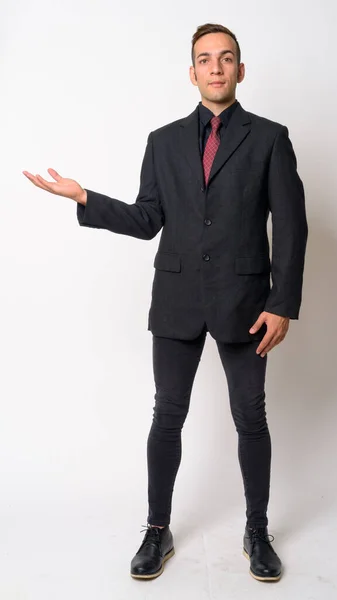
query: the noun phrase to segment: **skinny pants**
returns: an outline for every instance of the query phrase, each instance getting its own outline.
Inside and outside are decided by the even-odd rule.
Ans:
[[[170,524],[173,492],[176,476],[180,465],[182,452],[182,430],[189,408],[192,387],[204,346],[207,332],[206,325],[200,335],[195,340],[182,340],[153,336],[153,366],[155,390],[152,422],[147,441],[148,493],[148,510],[147,523],[154,525],[165,525]],[[265,377],[268,354],[263,358],[255,352],[260,342],[256,341],[240,343],[225,343],[215,340],[227,381],[231,412],[238,436],[238,458],[242,476],[246,507],[246,524],[257,527],[268,526],[267,510],[269,498],[271,455],[271,441],[266,417],[265,396]]]

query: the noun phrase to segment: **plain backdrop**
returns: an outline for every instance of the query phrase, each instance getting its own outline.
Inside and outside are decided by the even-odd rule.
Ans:
[[[332,0],[261,0],[232,3],[171,0],[166,6],[150,0],[141,3],[94,0],[2,0],[0,8],[1,89],[0,100],[1,195],[0,218],[1,271],[0,542],[0,595],[3,600],[147,599],[175,597],[179,599],[262,598],[331,599],[336,597],[335,541],[337,532],[336,431],[337,176],[336,161],[336,3]],[[191,38],[198,25],[208,22],[225,24],[238,36],[247,77],[237,87],[237,98],[245,109],[286,125],[297,156],[299,174],[304,182],[309,230],[300,320],[291,322],[287,338],[269,353],[266,386],[267,416],[272,439],[272,471],[268,529],[275,537],[274,545],[286,568],[278,585],[263,584],[248,576],[249,563],[241,554],[246,505],[237,455],[237,436],[229,409],[227,384],[214,339],[208,334],[192,393],[190,411],[183,430],[183,455],[174,490],[171,523],[177,552],[158,579],[142,583],[129,576],[129,564],[143,538],[147,514],[146,442],[152,419],[154,388],[152,365],[152,334],[146,330],[155,255],[161,233],[150,242],[78,225],[75,202],[36,188],[21,172],[27,170],[51,180],[49,166],[86,187],[132,204],[138,194],[140,168],[149,131],[192,113],[201,96],[189,79]]]

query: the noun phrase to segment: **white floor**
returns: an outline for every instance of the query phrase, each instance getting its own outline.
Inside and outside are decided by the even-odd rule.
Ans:
[[[62,394],[63,378],[55,392],[48,387],[22,401],[5,399],[0,425],[0,460],[1,482],[0,507],[0,600],[205,600],[337,600],[337,574],[335,550],[337,535],[337,502],[335,434],[337,416],[333,382],[324,377],[309,382],[301,371],[293,374],[288,363],[278,362],[279,376],[274,376],[272,363],[268,383],[268,412],[272,441],[271,495],[268,511],[269,531],[275,538],[273,545],[284,565],[283,578],[277,583],[261,583],[249,575],[249,563],[242,553],[242,541],[246,519],[242,480],[237,455],[237,436],[229,411],[224,377],[213,344],[199,370],[190,412],[183,431],[183,454],[174,489],[171,522],[176,554],[166,563],[162,576],[150,581],[135,580],[130,575],[130,563],[143,538],[147,514],[146,440],[151,421],[153,400],[151,385],[143,386],[140,402],[129,402],[129,388],[125,385],[115,393],[116,375],[102,366],[102,381],[82,377],[83,389],[76,389],[77,372],[70,360],[70,368],[76,375],[76,381]],[[128,419],[131,404],[133,417]],[[103,379],[103,371],[110,375]]]
[[[0,600],[130,600],[175,599],[188,600],[259,599],[264,598],[282,600],[337,600],[337,580],[334,549],[336,542],[336,514],[315,490],[306,505],[299,506],[285,523],[285,511],[276,510],[276,498],[280,498],[279,492],[273,494],[271,532],[275,537],[273,544],[284,564],[283,578],[278,583],[264,583],[256,581],[248,574],[249,562],[242,554],[242,536],[243,532],[242,503],[238,495],[239,489],[228,494],[228,502],[224,505],[224,491],[220,488],[218,497],[210,500],[208,510],[197,496],[192,510],[191,499],[201,484],[196,482],[188,494],[183,491],[181,484],[177,485],[171,527],[175,541],[175,554],[166,564],[163,574],[154,580],[146,581],[135,580],[129,575],[130,562],[145,533],[140,531],[147,518],[142,518],[146,504],[141,496],[142,486],[139,481],[129,481],[122,489],[99,501],[93,492],[78,496],[69,490],[69,501],[46,492],[34,505],[29,492],[14,504],[2,504],[0,546]]]

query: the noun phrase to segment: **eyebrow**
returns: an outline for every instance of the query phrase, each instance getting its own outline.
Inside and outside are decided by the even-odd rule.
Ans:
[[[214,54],[224,55],[222,54],[231,53],[234,57],[234,52],[228,49],[224,50],[222,50]],[[202,52],[204,53],[200,53],[197,57],[197,59],[202,56],[210,56],[213,54],[209,52]]]

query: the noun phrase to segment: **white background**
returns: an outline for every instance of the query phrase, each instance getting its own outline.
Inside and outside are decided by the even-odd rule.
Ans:
[[[147,0],[143,2],[3,0],[0,8],[1,66],[1,183],[0,238],[1,250],[0,573],[0,595],[3,600],[131,599],[174,598],[208,599],[257,597],[331,600],[336,597],[335,541],[336,537],[336,284],[337,171],[336,166],[336,2],[244,0],[238,3],[171,2],[166,6]],[[247,77],[237,88],[237,98],[247,110],[287,125],[298,160],[298,171],[305,185],[309,232],[300,321],[291,321],[287,338],[268,355],[266,391],[268,420],[272,439],[272,473],[268,531],[276,537],[273,544],[285,566],[284,578],[274,586],[255,581],[248,573],[249,563],[241,556],[245,509],[242,480],[237,457],[237,436],[229,409],[227,385],[214,340],[208,335],[192,394],[190,411],[183,430],[183,456],[175,487],[171,521],[177,551],[160,578],[145,583],[129,576],[129,563],[141,542],[147,514],[146,440],[151,423],[154,400],[151,333],[146,329],[155,254],[160,234],[151,242],[78,226],[75,202],[38,189],[21,172],[27,170],[52,180],[46,171],[49,167],[87,187],[132,204],[138,194],[140,167],[149,131],[191,113],[201,97],[189,79],[191,38],[197,26],[207,22],[222,23],[238,36]]]

